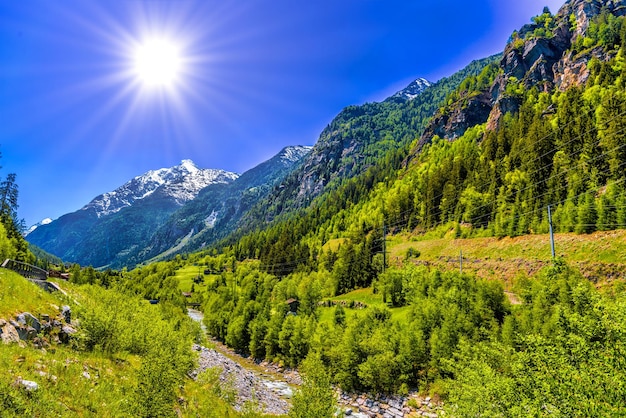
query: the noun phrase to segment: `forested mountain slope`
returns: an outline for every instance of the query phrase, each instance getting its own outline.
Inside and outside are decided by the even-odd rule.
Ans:
[[[623,373],[623,366],[599,364],[585,354],[604,339],[593,331],[587,334],[580,328],[593,321],[597,306],[623,317],[622,302],[601,298],[576,272],[559,261],[543,270],[537,283],[520,279],[521,308],[512,309],[498,284],[408,265],[385,270],[387,236],[403,230],[415,235],[427,232],[435,237],[508,236],[548,231],[548,206],[555,230],[581,233],[626,227],[626,141],[625,51],[626,35],[625,2],[571,0],[555,16],[546,8],[532,23],[513,34],[499,62],[486,62],[480,71],[465,78],[448,94],[424,132],[414,134],[408,147],[387,150],[361,173],[327,187],[311,204],[258,231],[229,240],[221,257],[230,258],[231,272],[210,285],[205,306],[210,332],[230,345],[256,357],[278,358],[295,365],[310,351],[319,355],[339,384],[350,389],[402,390],[401,385],[424,385],[442,378],[459,377],[450,393],[460,407],[472,409],[460,387],[487,393],[472,386],[472,375],[490,379],[503,389],[508,379],[519,379],[512,370],[498,368],[507,362],[529,369],[528,375],[551,384],[547,402],[566,416],[584,406],[580,399],[591,399],[596,416],[621,409],[617,403],[587,392],[585,387],[557,384],[530,364],[524,353],[556,367],[562,359],[564,377],[577,372],[584,381],[592,378],[583,367],[598,368]],[[385,129],[370,129],[378,118],[366,112],[385,103],[345,111],[324,131],[323,138],[343,138],[338,133],[360,126],[364,139],[388,134],[402,144],[413,125],[396,122]],[[339,309],[320,320],[317,302],[326,297],[345,295],[354,290],[382,294],[389,306],[409,308],[396,314],[374,308],[348,319]],[[258,212],[270,219],[285,205],[298,205],[299,188],[306,177],[301,170],[290,177],[292,194],[275,195],[274,209]],[[286,316],[274,302],[291,298],[299,299],[298,317]],[[569,337],[577,339],[585,347],[576,361],[566,358]],[[508,392],[488,394],[502,400],[484,409],[514,408]],[[529,412],[537,409],[530,386],[521,393]],[[596,323],[606,331],[619,325],[601,314]],[[609,397],[621,395],[620,388],[610,385]],[[564,387],[581,398],[569,399],[561,391]],[[622,347],[621,330],[610,343]],[[332,164],[351,161],[338,154]],[[551,348],[555,350],[555,358],[544,358]],[[479,344],[485,352],[475,352],[471,347]],[[504,354],[491,358],[492,349]],[[368,122],[367,130],[355,122]],[[453,367],[456,356],[464,361]],[[342,116],[353,123],[342,125]]]
[[[479,74],[485,66],[500,59],[499,55],[472,62],[462,70],[433,84],[421,79],[416,80],[404,89],[381,102],[368,103],[343,109],[323,131],[314,147],[304,160],[300,168],[291,173],[268,197],[244,216],[242,225],[246,231],[258,226],[262,226],[280,214],[287,215],[298,209],[304,208],[320,195],[331,193],[346,181],[357,177],[389,156],[399,152],[419,136],[434,113],[445,101],[449,93],[456,89],[465,78]]]

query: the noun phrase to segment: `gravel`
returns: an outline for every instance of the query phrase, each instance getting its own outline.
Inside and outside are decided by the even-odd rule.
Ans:
[[[202,372],[211,368],[221,368],[220,379],[221,386],[235,391],[234,409],[240,411],[250,402],[257,406],[262,413],[280,415],[289,413],[290,404],[280,396],[288,397],[291,391],[279,383],[265,379],[252,372],[215,350],[198,345],[194,345],[193,349],[200,353],[198,368],[190,374],[194,379]]]

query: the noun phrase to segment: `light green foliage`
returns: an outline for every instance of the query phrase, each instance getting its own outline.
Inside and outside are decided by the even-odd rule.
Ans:
[[[529,37],[534,38],[549,38],[553,37],[553,31],[556,26],[556,21],[550,10],[546,7],[541,15],[534,17],[532,20],[536,27],[532,33]]]
[[[582,416],[591,417],[620,416],[625,413],[623,400],[626,393],[621,383],[626,375],[626,367],[622,361],[626,342],[626,334],[623,327],[626,311],[623,293],[611,298],[603,297],[576,273],[559,261],[554,267],[548,268],[537,280],[521,282],[520,290],[525,302],[514,311],[515,324],[501,342],[492,341],[475,344],[464,344],[449,366],[455,377],[449,381],[449,413],[462,416]]]
[[[165,302],[158,305],[150,305],[147,301],[124,295],[116,291],[90,286],[81,288],[80,299],[81,304],[77,310],[81,325],[82,339],[85,349],[115,356],[121,353],[129,353],[141,356],[141,366],[137,373],[137,383],[132,395],[133,414],[144,417],[174,415],[173,406],[178,388],[193,365],[194,359],[190,349],[193,340],[198,334],[197,326],[188,318]]]
[[[294,395],[292,403],[292,407],[289,413],[289,417],[296,418],[330,418],[334,416],[336,406],[336,401],[329,374],[318,355],[309,355],[302,364],[301,368],[303,375],[303,383],[300,388]]]
[[[187,372],[193,367],[194,361],[190,348],[190,341],[181,333],[174,332],[166,323],[162,322],[152,327],[151,334],[148,338],[149,348],[142,358],[141,367],[138,372],[137,385],[133,394],[135,414],[140,417],[157,417],[176,416],[173,407],[179,386],[184,383]]]
[[[176,277],[176,270],[184,265],[184,261],[179,257],[173,261],[154,263],[147,266],[138,268],[124,274],[118,285],[121,290],[141,297],[145,299],[155,299],[175,305],[183,312],[185,311],[185,305],[186,301],[179,287],[179,281]]]
[[[51,306],[53,305],[59,305],[66,302],[45,291],[12,271],[4,269],[0,269],[0,318],[8,319],[13,315],[26,311],[30,312],[34,314],[42,313],[54,316],[60,313]]]
[[[17,254],[16,247],[13,241],[8,238],[6,232],[4,225],[0,224],[0,260],[4,261],[6,259],[14,259]]]
[[[446,99],[446,106],[449,106],[461,100],[465,106],[467,99],[468,99],[482,93],[485,89],[489,88],[495,79],[499,72],[499,66],[495,63],[491,63],[483,68],[483,70],[478,74],[469,76],[462,81],[458,88],[453,91]],[[445,111],[446,107],[442,109]]]

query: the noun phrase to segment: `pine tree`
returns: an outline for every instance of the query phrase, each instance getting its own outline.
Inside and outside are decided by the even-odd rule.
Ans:
[[[597,217],[597,213],[594,195],[588,192],[583,196],[581,197],[578,209],[578,221],[576,225],[576,233],[590,233],[595,231],[596,227]]]
[[[16,258],[20,261],[27,261],[28,257],[28,245],[22,234],[24,229],[24,222],[19,220],[17,216],[18,202],[18,186],[16,182],[16,174],[12,173],[7,175],[5,179],[0,182],[0,221],[5,227],[7,237],[14,242],[17,252]]]

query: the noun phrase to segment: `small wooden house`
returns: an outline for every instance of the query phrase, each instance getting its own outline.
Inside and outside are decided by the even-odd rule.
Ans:
[[[289,306],[289,311],[293,313],[296,313],[298,309],[300,303],[297,299],[293,298],[289,298],[285,303]]]

